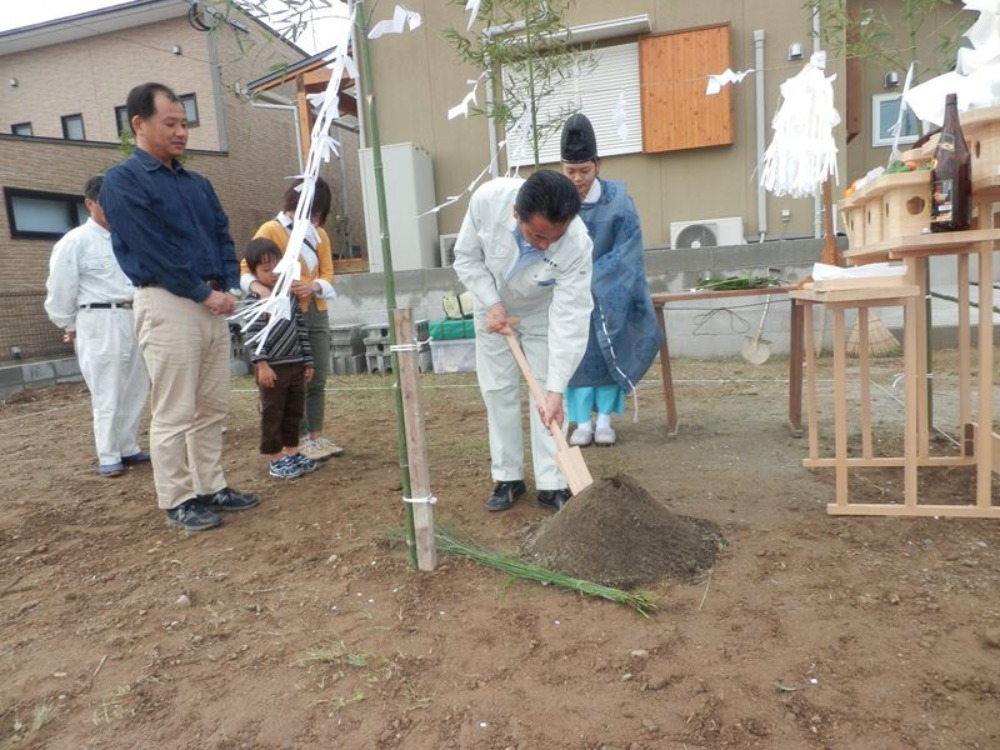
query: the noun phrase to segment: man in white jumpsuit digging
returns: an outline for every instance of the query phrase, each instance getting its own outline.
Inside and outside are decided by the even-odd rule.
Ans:
[[[521,373],[504,337],[517,336],[532,370],[546,395],[542,404],[530,401],[531,446],[538,505],[557,512],[571,497],[566,481],[555,464],[556,443],[547,429],[564,429],[563,394],[586,349],[593,301],[590,290],[592,241],[578,215],[581,201],[572,183],[559,173],[547,170],[534,173],[527,179],[497,178],[479,188],[472,197],[455,246],[454,270],[475,299],[476,347],[478,380],[487,411],[494,490],[485,507],[492,512],[506,510],[526,491],[520,393]]]
[[[137,433],[143,407],[149,391],[148,375],[135,338],[132,305],[134,287],[121,270],[112,249],[109,225],[98,202],[103,176],[89,179],[85,187],[85,205],[91,216],[86,223],[68,232],[55,246],[51,257],[45,308],[50,320],[64,331],[64,340],[74,342],[80,368],[92,397],[93,421],[100,475],[107,477],[121,476],[128,465],[150,461],[150,456],[138,446]]]

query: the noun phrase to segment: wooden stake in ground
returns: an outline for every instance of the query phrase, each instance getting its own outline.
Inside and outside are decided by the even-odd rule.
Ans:
[[[570,447],[560,427],[556,425],[551,429],[551,433],[556,441],[558,448],[555,460],[566,481],[573,495],[578,495],[593,483],[592,477],[587,467],[579,447]],[[543,403],[544,396],[533,375],[523,352],[514,335],[507,335],[506,339],[509,347],[518,364],[527,383],[529,389],[537,404]]]
[[[405,499],[412,505],[417,564],[418,570],[435,571],[437,561],[434,537],[433,498],[431,494],[425,435],[424,413],[419,378],[419,345],[416,338],[411,309],[398,309],[393,312],[398,345],[396,350],[399,367],[399,380],[402,396],[410,480],[410,493],[413,497]]]

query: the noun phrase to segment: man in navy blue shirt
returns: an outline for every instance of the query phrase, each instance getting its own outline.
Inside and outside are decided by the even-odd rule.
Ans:
[[[239,511],[254,507],[260,500],[254,495],[237,492],[227,485],[221,463],[223,422],[229,409],[229,331],[226,316],[236,310],[237,298],[230,290],[239,289],[239,267],[225,214],[209,180],[187,169],[178,160],[187,148],[188,126],[183,105],[173,91],[160,83],[144,83],[130,90],[125,106],[136,144],[133,155],[107,172],[99,201],[111,222],[113,248],[120,266],[137,288],[134,301],[136,333],[151,379],[150,445],[158,505],[165,510],[168,524],[192,531],[208,530],[222,523],[217,512]]]

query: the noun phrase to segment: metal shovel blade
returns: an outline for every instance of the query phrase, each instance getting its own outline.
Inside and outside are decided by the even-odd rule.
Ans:
[[[771,299],[770,293],[766,298],[763,310],[758,328],[755,334],[746,336],[741,349],[742,356],[746,362],[756,365],[761,365],[769,359],[770,355],[770,341],[762,338],[762,336],[770,305]]]
[[[742,345],[741,352],[743,359],[749,363],[756,365],[761,365],[769,359],[771,353],[770,346],[770,341],[762,338],[759,332],[751,336],[746,336]]]

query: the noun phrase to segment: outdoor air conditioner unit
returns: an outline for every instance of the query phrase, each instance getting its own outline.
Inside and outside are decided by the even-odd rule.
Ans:
[[[671,245],[672,249],[741,245],[745,243],[743,218],[737,217],[692,221],[670,222]]]
[[[455,257],[454,248],[459,234],[440,234],[439,239],[440,255],[441,267],[445,268],[453,266]]]

